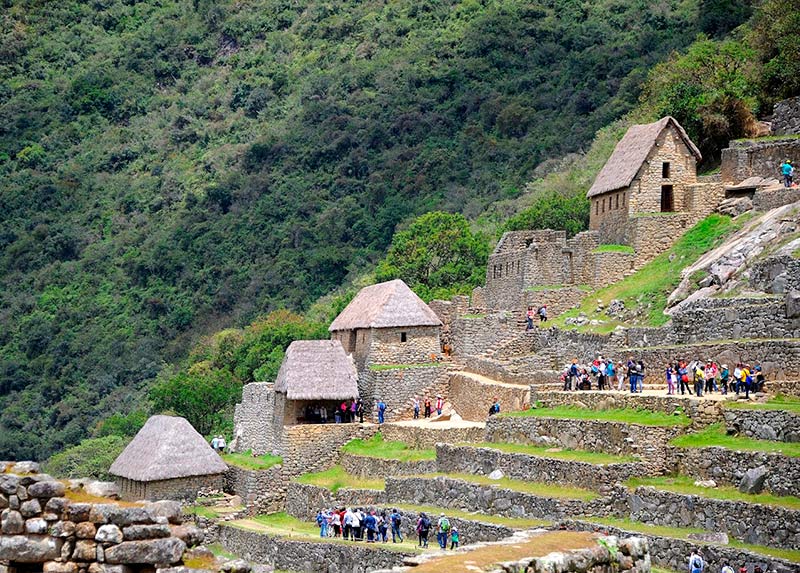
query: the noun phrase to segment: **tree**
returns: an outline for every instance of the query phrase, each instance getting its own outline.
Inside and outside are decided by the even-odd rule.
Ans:
[[[551,191],[538,197],[532,206],[508,220],[503,229],[505,231],[511,231],[548,228],[566,231],[568,236],[572,236],[588,228],[589,220],[589,202],[586,198],[583,191],[572,195],[563,195],[555,191]]]
[[[65,450],[54,455],[45,462],[44,467],[46,472],[60,478],[84,478],[88,477],[100,480],[109,480],[114,478],[107,472],[113,462],[122,452],[130,439],[114,435],[109,435],[103,437],[82,440],[80,444]]]
[[[429,299],[438,292],[465,292],[482,283],[489,251],[487,237],[472,232],[468,222],[462,215],[437,211],[424,214],[413,221],[408,228],[395,234],[386,257],[379,263],[376,273],[376,280],[383,281],[399,278],[405,281],[423,297]]]

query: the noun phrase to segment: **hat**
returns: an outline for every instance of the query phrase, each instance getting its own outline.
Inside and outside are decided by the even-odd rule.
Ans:
[[[728,367],[728,365],[726,364],[722,364],[722,366],[720,366],[724,369],[727,369]]]
[[[444,517],[442,516],[446,515],[442,512],[441,514],[440,512],[440,516]]]

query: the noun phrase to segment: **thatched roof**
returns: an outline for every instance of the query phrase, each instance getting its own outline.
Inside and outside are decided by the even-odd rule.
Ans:
[[[156,415],[149,418],[142,428],[114,462],[109,470],[111,474],[137,481],[147,482],[194,476],[219,474],[226,471],[227,467],[220,457],[185,418],[172,416]]]
[[[698,161],[702,159],[700,152],[677,121],[673,117],[667,116],[654,123],[631,126],[616,146],[611,156],[601,170],[587,194],[588,198],[627,187],[631,184],[663,130],[669,126],[674,127],[681,139]]]
[[[348,330],[367,328],[380,328],[426,326],[442,326],[441,322],[437,316],[402,280],[397,279],[363,288],[344,310],[336,318],[329,327],[329,331]]]
[[[310,341],[293,341],[288,348],[275,382],[275,391],[283,393],[291,400],[338,400],[358,397],[358,375],[352,357],[347,354],[339,341],[333,340],[314,340]]]

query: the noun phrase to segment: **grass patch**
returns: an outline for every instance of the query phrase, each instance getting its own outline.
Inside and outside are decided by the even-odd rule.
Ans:
[[[605,245],[600,245],[591,252],[594,253],[619,253],[634,254],[636,249],[626,245],[614,244],[603,244]]]
[[[433,362],[428,363],[404,364],[370,364],[369,368],[373,371],[400,370],[405,369],[420,368],[437,367],[441,364]]]
[[[721,500],[746,502],[786,508],[794,510],[800,510],[800,498],[793,496],[779,496],[767,493],[757,494],[747,494],[739,492],[736,488],[728,486],[720,486],[713,488],[705,488],[694,485],[695,478],[684,476],[660,476],[658,477],[642,477],[632,478],[625,483],[632,489],[641,486],[652,486],[658,489],[686,495],[696,495],[702,497]]]
[[[194,515],[202,517],[209,519],[216,519],[220,517],[220,513],[211,507],[196,505],[194,506],[188,506],[183,508],[183,512],[190,515]]]
[[[386,481],[382,478],[365,478],[354,476],[346,472],[341,466],[337,465],[324,471],[304,474],[295,479],[299,483],[314,485],[328,489],[334,493],[343,488],[384,490]]]
[[[488,315],[484,314],[466,314],[461,317],[461,318],[468,319],[482,319],[486,317]]]
[[[238,559],[238,557],[231,553],[225,550],[221,543],[218,542],[207,545],[208,549],[216,556],[231,560]]]
[[[705,533],[701,529],[686,527],[672,527],[646,524],[625,518],[604,518],[586,517],[584,521],[605,525],[639,533],[686,540],[689,533]],[[800,550],[783,549],[744,543],[730,538],[728,546],[746,550],[787,560],[793,562],[800,562]]]
[[[374,458],[407,461],[436,460],[436,455],[435,449],[411,449],[404,442],[398,441],[385,441],[381,433],[377,433],[368,440],[358,439],[350,440],[342,449],[343,453]]]
[[[682,435],[675,438],[669,442],[673,445],[684,448],[723,447],[731,450],[750,451],[781,454],[790,457],[800,457],[800,443],[791,443],[753,439],[748,437],[727,435],[723,423],[718,423],[709,426],[698,432]]]
[[[222,457],[226,464],[248,470],[265,470],[279,464],[283,463],[282,457],[269,454],[254,457],[250,450],[240,453],[233,453],[223,454]]]
[[[425,512],[430,516],[437,517],[440,513],[444,513],[450,518],[455,518],[478,521],[509,527],[515,529],[527,529],[551,526],[553,522],[548,520],[525,518],[513,518],[496,515],[473,513],[456,509],[436,507],[432,506],[400,504],[390,506],[405,511],[410,511],[418,513]]]
[[[483,442],[481,443],[465,443],[460,445],[464,446],[497,449],[507,453],[514,453],[588,463],[599,465],[605,465],[619,463],[626,463],[639,461],[638,458],[631,456],[620,456],[598,452],[594,452],[582,450],[562,449],[558,451],[549,451],[549,447],[523,444]]]
[[[725,237],[741,227],[742,223],[724,215],[712,214],[689,230],[669,249],[651,261],[635,273],[614,284],[591,293],[585,297],[577,309],[571,310],[557,317],[552,321],[555,326],[571,328],[564,322],[566,318],[575,317],[581,312],[586,314],[589,319],[608,320],[608,315],[596,312],[598,298],[607,308],[612,299],[621,299],[625,304],[626,309],[644,309],[634,323],[652,326],[661,326],[670,319],[663,312],[666,307],[667,297],[679,284],[682,270],[695,261],[703,254],[720,244]],[[620,322],[613,322],[603,325],[603,331],[613,330]]]
[[[755,142],[753,143],[775,141],[783,140],[800,139],[800,135],[796,134],[787,134],[783,135],[774,135],[766,136],[755,138],[745,138],[734,140],[732,141],[743,142]]]
[[[538,417],[568,419],[609,421],[654,426],[688,426],[690,422],[689,418],[684,414],[677,415],[632,408],[623,408],[604,410],[593,410],[586,408],[580,408],[572,406],[557,406],[546,408],[534,408],[526,410],[508,412],[499,414],[503,416],[516,417]]]
[[[800,413],[800,399],[793,397],[784,396],[780,394],[770,398],[766,403],[748,402],[738,401],[724,404],[726,408],[735,409],[764,410],[782,410],[796,413]]]
[[[498,480],[493,480],[486,476],[460,473],[435,473],[416,476],[426,478],[444,477],[459,480],[479,485],[496,486],[501,488],[542,497],[591,501],[599,497],[598,493],[585,489],[553,483],[536,482],[512,479],[505,477]]]

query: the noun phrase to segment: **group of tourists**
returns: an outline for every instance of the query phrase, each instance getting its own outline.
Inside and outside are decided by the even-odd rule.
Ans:
[[[379,511],[359,508],[333,508],[318,510],[315,521],[320,530],[320,537],[339,538],[352,541],[365,541],[369,543],[388,543],[390,530],[393,543],[402,543],[404,539],[401,533],[403,517],[397,509],[392,509],[389,514],[384,510]],[[452,550],[460,545],[460,536],[457,528],[452,526],[443,512],[435,525],[425,512],[420,512],[415,527],[419,547],[428,548],[429,536],[432,529],[436,529],[437,541],[440,549],[447,549],[448,541]]]
[[[530,332],[533,328],[533,321],[537,316],[541,323],[547,322],[547,305],[542,304],[538,309],[534,310],[533,306],[528,306],[526,314],[526,330]]]
[[[689,573],[702,573],[706,570],[707,564],[700,549],[693,549],[688,559],[688,569]],[[733,567],[727,564],[720,569],[721,573],[735,573]],[[764,573],[763,568],[759,565],[754,565],[752,573]],[[748,567],[742,566],[737,573],[750,573]]]
[[[424,418],[430,418],[432,414],[432,402],[429,396],[425,396],[421,405],[420,398],[416,395],[412,398],[413,419],[419,419],[422,405],[423,409]],[[441,415],[444,407],[444,400],[441,394],[437,394],[435,400],[435,408],[437,415]]]
[[[665,376],[667,395],[686,394],[702,397],[706,393],[719,392],[724,395],[733,392],[749,398],[750,392],[764,392],[765,378],[762,368],[758,363],[752,366],[743,362],[737,363],[732,371],[727,364],[718,365],[716,361],[695,359],[691,361],[680,359],[666,365]],[[646,369],[643,360],[635,360],[631,356],[625,363],[600,356],[585,366],[579,364],[576,357],[560,376],[564,391],[583,390],[615,390],[622,391],[625,387],[632,393],[639,393],[643,392]]]

